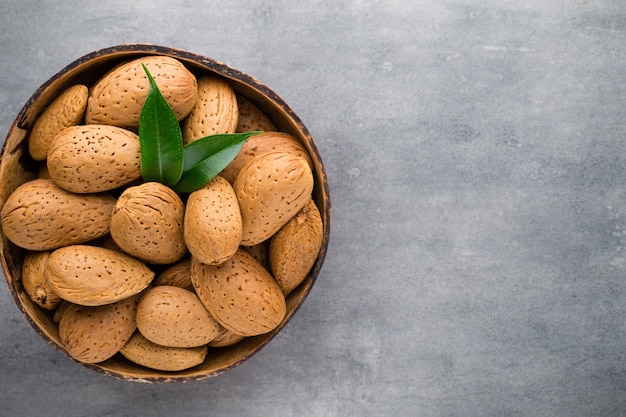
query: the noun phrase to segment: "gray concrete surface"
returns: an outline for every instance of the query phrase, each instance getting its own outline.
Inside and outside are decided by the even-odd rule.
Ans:
[[[308,299],[284,331],[253,359],[218,378],[186,384],[144,385],[115,381],[78,366],[45,344],[23,319],[4,285],[0,285],[0,416],[495,416],[626,416],[626,47],[626,4],[621,0],[438,0],[184,1],[0,1],[0,8],[0,130],[4,136],[17,112],[36,87],[69,62],[93,50],[122,43],[146,42],[186,49],[230,64],[265,82],[292,105],[316,138],[331,182],[334,213],[331,242],[324,269]]]

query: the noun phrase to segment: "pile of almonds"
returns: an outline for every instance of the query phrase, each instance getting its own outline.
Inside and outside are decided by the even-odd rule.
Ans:
[[[201,364],[213,349],[232,345],[246,338],[267,333],[279,326],[286,314],[286,297],[306,278],[322,247],[323,231],[321,215],[312,197],[314,182],[311,158],[302,144],[289,134],[278,131],[270,119],[250,101],[234,91],[228,81],[214,74],[195,74],[173,57],[147,56],[117,65],[92,86],[74,85],[64,91],[41,113],[29,135],[29,153],[40,165],[39,177],[18,187],[8,198],[0,213],[2,230],[9,240],[26,251],[22,269],[22,286],[33,302],[52,313],[62,342],[69,355],[83,363],[98,363],[120,354],[136,364],[162,371],[178,371]],[[184,144],[217,133],[264,131],[249,138],[234,161],[202,188],[189,194],[179,194],[161,183],[143,181],[140,168],[139,115],[150,85],[141,64],[146,65],[180,122]]]

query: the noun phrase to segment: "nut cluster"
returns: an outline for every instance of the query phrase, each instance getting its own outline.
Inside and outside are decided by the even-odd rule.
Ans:
[[[162,371],[178,371],[202,364],[210,352],[274,330],[285,320],[288,295],[305,280],[322,247],[323,231],[322,218],[312,196],[315,183],[311,157],[297,138],[278,130],[272,121],[250,100],[236,92],[226,80],[214,74],[194,74],[178,60],[163,56],[149,56],[118,64],[93,85],[74,85],[65,90],[40,114],[29,135],[29,154],[41,167],[37,178],[20,185],[8,198],[0,213],[2,232],[14,244],[26,250],[21,277],[24,290],[35,304],[53,314],[64,348],[71,357],[83,363],[100,363],[117,355],[142,366]],[[148,68],[180,123],[185,144],[209,134],[260,131],[265,132],[249,138],[233,162],[201,189],[188,194],[177,193],[161,183],[142,181],[138,129],[141,108],[150,86],[141,64]]]

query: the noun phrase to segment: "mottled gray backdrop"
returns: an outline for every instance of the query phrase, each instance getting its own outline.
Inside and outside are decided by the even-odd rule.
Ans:
[[[192,383],[151,386],[116,381],[80,367],[44,343],[23,318],[2,281],[0,287],[0,416],[25,416],[273,416],[564,416],[626,416],[626,7],[624,0],[359,0],[103,1],[1,0],[0,5],[0,131],[3,139],[19,109],[38,86],[68,63],[93,50],[123,43],[145,42],[185,49],[232,65],[267,83],[297,111],[316,139],[330,178],[333,208],[332,236],[326,263],[308,299],[283,332],[251,360],[218,378]]]

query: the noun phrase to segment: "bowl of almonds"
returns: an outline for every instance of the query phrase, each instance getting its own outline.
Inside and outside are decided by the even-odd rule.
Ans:
[[[331,217],[330,195],[326,174],[317,146],[301,119],[273,90],[249,75],[213,59],[177,49],[147,44],[126,44],[91,52],[68,65],[37,89],[18,114],[9,131],[0,156],[0,259],[11,295],[24,316],[44,340],[82,366],[117,379],[138,382],[183,382],[216,376],[250,359],[282,330],[307,297],[321,269],[327,251]]]

